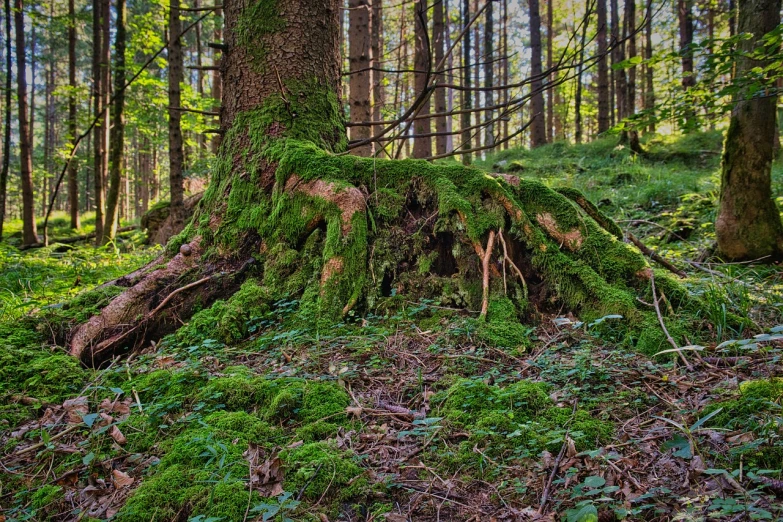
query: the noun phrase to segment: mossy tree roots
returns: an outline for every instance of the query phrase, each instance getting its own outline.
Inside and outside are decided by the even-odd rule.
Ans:
[[[637,250],[622,242],[620,230],[575,190],[555,191],[538,182],[484,172],[457,164],[435,165],[420,160],[386,161],[335,154],[300,139],[272,139],[267,131],[261,139],[254,139],[253,118],[240,118],[227,135],[213,181],[189,226],[169,243],[166,255],[117,283],[129,287],[97,315],[73,332],[69,349],[85,363],[92,366],[179,328],[198,310],[231,296],[248,279],[254,287],[251,306],[262,306],[287,297],[298,298],[303,319],[325,322],[340,320],[345,314],[375,309],[395,299],[413,301],[424,298],[485,315],[488,302],[504,295],[513,303],[520,321],[539,313],[575,313],[586,319],[617,313],[633,320],[642,316],[636,296],[649,287],[649,265]]]

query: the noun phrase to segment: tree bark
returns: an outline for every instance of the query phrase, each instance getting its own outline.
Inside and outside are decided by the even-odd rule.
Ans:
[[[3,229],[6,213],[7,185],[10,162],[11,144],[12,74],[11,9],[10,0],[4,0],[5,38],[5,91],[3,148],[2,157],[2,167],[0,171],[0,240],[2,240],[3,234]]]
[[[584,68],[582,64],[584,60],[584,50],[586,43],[587,29],[589,25],[589,13],[586,13],[583,22],[581,35],[579,43],[580,47],[578,55],[579,62],[576,81],[577,83],[575,97],[575,139],[576,143],[582,143],[583,137],[583,132],[582,113],[581,109],[582,101],[583,82],[582,80]]]
[[[18,104],[20,155],[21,166],[20,170],[22,191],[23,245],[37,243],[38,239],[34,207],[34,193],[32,173],[32,152],[30,138],[30,129],[28,119],[27,84],[24,33],[24,17],[22,0],[14,0],[14,14],[16,35]]]
[[[555,90],[554,83],[556,79],[556,73],[553,68],[554,64],[554,34],[553,30],[554,26],[554,15],[553,4],[554,0],[547,0],[547,19],[546,23],[547,31],[547,60],[548,80],[550,87],[547,91],[547,101],[546,105],[547,113],[546,121],[547,135],[547,140],[551,143],[555,141],[554,119],[555,115],[554,98]]]
[[[93,161],[94,195],[96,243],[102,245],[104,230],[104,165],[103,160],[105,148],[105,130],[108,125],[108,120],[103,116],[98,117],[103,107],[103,92],[106,87],[103,82],[102,61],[102,55],[103,25],[106,21],[102,14],[102,7],[105,0],[93,0],[93,54],[92,59],[93,93],[94,115],[99,118],[93,132]]]
[[[609,84],[607,32],[607,19],[606,0],[597,0],[597,35],[598,55],[599,55],[597,67],[597,87],[598,133],[601,134],[609,130],[610,126],[610,115]]]
[[[494,45],[494,2],[490,2],[487,7],[486,12],[486,19],[484,29],[484,85],[487,89],[485,92],[485,98],[484,102],[485,106],[490,107],[494,105],[494,96],[491,88],[494,87],[494,69],[495,65],[494,60],[495,56]],[[485,113],[485,136],[484,145],[493,149],[495,142],[495,126],[493,121],[495,117],[493,109],[488,109]]]
[[[125,17],[126,11],[125,0],[117,0],[116,13],[114,85],[115,97],[112,107],[112,122],[110,138],[110,162],[109,189],[107,195],[107,204],[104,242],[112,241],[116,238],[119,220],[118,210],[121,184],[124,173],[124,107],[125,97],[123,88],[125,83],[125,62],[126,34]]]
[[[350,80],[349,84],[350,96],[350,122],[368,122],[372,119],[371,96],[372,77],[371,64],[371,16],[372,10],[368,0],[349,0],[349,66]],[[361,125],[351,127],[351,140],[365,140],[371,137],[372,126]],[[372,143],[352,150],[354,154],[361,156],[370,156],[373,152]]]
[[[427,88],[429,75],[432,65],[430,59],[430,50],[428,34],[426,0],[415,0],[414,5],[415,42],[414,53],[414,85],[415,97],[419,97]],[[419,118],[414,121],[414,135],[413,158],[426,158],[432,156],[431,118]],[[427,116],[430,112],[430,97],[426,96],[417,112],[417,116]]]
[[[773,159],[773,144],[775,129],[777,96],[750,97],[748,87],[743,87],[736,97],[724,146],[719,209],[715,225],[719,254],[727,260],[753,260],[768,256],[766,261],[783,259],[783,225],[780,218],[780,213],[772,197],[771,182],[771,163]],[[767,60],[753,60],[744,53],[750,53],[760,44],[763,36],[774,29],[780,22],[781,0],[739,0],[738,33],[750,33],[754,38],[740,42],[742,55],[738,57],[736,68],[737,77],[741,78],[755,67],[765,68],[771,62]]]
[[[532,148],[538,147],[547,143],[546,134],[545,108],[543,91],[541,25],[539,5],[539,0],[528,0],[531,50],[531,86],[530,115],[532,122],[530,126],[530,139]]]
[[[618,0],[611,0],[611,24],[612,42],[614,46],[612,53],[612,66],[617,65],[625,59],[625,46],[622,42],[622,37],[625,31],[621,31],[621,24],[619,14]],[[614,70],[613,68],[615,101],[616,105],[616,120],[618,123],[626,117],[627,100],[626,102],[627,88],[626,73],[624,69]]]
[[[653,55],[652,30],[653,4],[652,0],[647,0],[647,6],[645,28],[645,37],[646,41],[645,50],[645,59],[646,63],[645,72],[646,90],[645,88],[644,107],[647,110],[652,110],[655,105],[654,78],[654,70],[651,62]],[[648,132],[655,132],[656,128],[654,118],[651,118],[648,128]]]
[[[77,133],[76,78],[76,25],[75,0],[68,0],[68,65],[69,85],[70,89],[68,99],[68,132],[72,147],[76,146]],[[78,178],[78,159],[74,157],[71,161],[68,168],[68,205],[70,217],[70,229],[80,229]]]
[[[628,39],[626,60],[635,58],[637,54],[636,37],[636,7],[635,0],[625,0],[625,20],[626,34]],[[628,69],[628,74],[626,102],[626,117],[634,116],[636,109],[636,77],[637,67],[634,65]]]
[[[171,0],[169,14],[168,85],[169,111],[168,136],[169,141],[170,209],[171,222],[173,229],[177,231],[183,229],[185,220],[183,167],[184,161],[183,139],[181,128],[181,112],[177,109],[181,108],[181,86],[183,79],[183,62],[179,0]]]
[[[372,0],[371,28],[372,30],[371,53],[371,62],[373,67],[372,76],[372,121],[383,121],[383,110],[385,102],[385,86],[383,85],[384,77],[382,69],[384,65],[383,57],[384,51],[384,33],[382,0]],[[372,128],[373,134],[379,134],[383,129],[384,125],[377,125]]]
[[[213,70],[212,74],[211,97],[217,101],[217,105],[213,107],[213,110],[219,113],[221,110],[220,102],[222,98],[222,90],[223,76],[220,70]],[[215,26],[214,33],[214,39],[216,43],[221,43],[223,39],[223,18],[222,9],[215,10],[214,21]],[[217,153],[221,140],[221,135],[216,133],[212,138],[211,143],[211,149],[213,154]],[[222,62],[222,58],[217,58],[216,55],[220,50],[212,49],[213,65],[218,65]]]
[[[682,88],[687,91],[696,85],[696,79],[694,73],[694,67],[693,52],[690,48],[693,42],[693,27],[692,0],[677,0],[678,11],[679,29],[680,47],[682,70]],[[695,111],[691,110],[687,110],[685,114],[685,119],[683,129],[687,133],[698,129]]]
[[[465,88],[460,93],[462,101],[462,108],[465,112],[461,115],[461,149],[466,150],[471,149],[471,121],[472,97],[471,85],[472,81],[471,72],[471,30],[466,30],[470,22],[471,11],[470,6],[470,0],[463,0],[462,7],[462,27],[465,33],[462,40],[462,86]],[[467,152],[461,155],[463,165],[469,165],[472,161],[472,157],[471,153]]]
[[[436,145],[435,148],[436,156],[448,153],[448,128],[447,117],[443,115],[448,111],[446,94],[446,89],[441,88],[434,91],[434,109],[436,114],[442,115],[435,117],[435,130],[437,134],[435,141]],[[435,0],[433,7],[433,60],[436,65],[441,63],[445,54],[445,25],[444,21],[445,17],[444,0]],[[445,74],[438,74],[435,80],[439,83],[445,83]]]

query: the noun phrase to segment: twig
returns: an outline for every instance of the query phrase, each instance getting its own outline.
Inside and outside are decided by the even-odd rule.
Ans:
[[[154,315],[159,311],[176,295],[181,292],[192,288],[200,285],[208,281],[214,277],[214,275],[211,275],[179,288],[170,293],[157,307],[148,314],[148,318]]]
[[[538,511],[539,515],[543,514],[549,495],[549,490],[568,446],[569,435],[570,431],[570,424],[573,419],[574,418],[577,406],[577,402],[575,400],[573,407],[571,416],[568,422],[569,425],[564,436],[564,441],[559,453],[554,463],[552,471],[549,476],[541,497],[540,505]]]
[[[78,429],[83,427],[80,423],[66,429],[61,432],[50,437],[48,441],[42,441],[26,448],[20,450],[14,453],[14,455],[21,455],[28,452],[32,451],[44,446],[50,442],[58,439]]]
[[[644,254],[660,264],[668,270],[682,278],[688,277],[686,273],[658,254],[642,243],[633,233],[626,231],[626,237]]]
[[[668,341],[674,348],[689,371],[693,371],[693,367],[685,357],[680,347],[672,337],[666,327],[659,305],[659,298],[656,291],[654,275],[653,271],[649,270],[653,298],[653,302],[659,323]]]

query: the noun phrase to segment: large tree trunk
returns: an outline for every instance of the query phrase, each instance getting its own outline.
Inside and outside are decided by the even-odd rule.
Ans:
[[[181,86],[183,79],[183,60],[179,0],[171,0],[169,12],[168,87],[169,109],[168,113],[169,119],[168,128],[169,150],[170,215],[173,230],[178,231],[183,228],[185,220],[184,197],[184,180],[183,176],[184,160],[183,140],[181,128]]]
[[[372,120],[371,99],[372,74],[371,67],[371,7],[368,0],[349,0],[349,67],[350,79],[349,83],[350,95],[350,121],[367,123]],[[359,125],[351,127],[351,140],[368,140],[371,136],[372,127],[368,125]],[[352,150],[354,154],[361,156],[372,156],[373,148],[372,143]]]
[[[430,62],[430,50],[428,34],[426,0],[415,0],[414,5],[414,24],[415,28],[414,35],[415,39],[414,56],[414,89],[416,97],[420,96],[427,88],[430,70],[432,66]],[[431,119],[426,117],[418,117],[413,123],[414,131],[413,158],[429,158],[432,154]],[[416,113],[419,116],[427,116],[430,112],[430,99],[428,95],[422,102]]]
[[[72,147],[76,146],[77,133],[76,80],[76,31],[75,0],[68,0],[68,71],[70,89],[68,99],[68,133]],[[68,168],[68,182],[67,189],[70,218],[70,227],[75,230],[80,228],[80,224],[77,159],[73,157]]]
[[[471,31],[467,30],[470,20],[471,13],[470,6],[470,0],[463,0],[462,7],[462,26],[465,33],[462,39],[462,85],[463,89],[460,92],[463,112],[461,116],[461,150],[470,150],[472,141],[470,128],[471,124],[472,95],[471,86],[472,81],[471,72]],[[462,163],[466,165],[470,164],[472,160],[472,155],[468,152],[462,153]]]
[[[434,112],[440,116],[435,116],[435,129],[436,133],[435,146],[436,155],[442,155],[448,153],[448,134],[449,126],[445,114],[448,110],[446,94],[446,89],[440,88],[435,90],[433,95],[434,99]],[[433,52],[434,64],[437,65],[441,63],[445,54],[445,0],[436,0],[433,9]],[[444,74],[440,74],[436,76],[437,83],[444,83],[446,78]]]
[[[724,258],[734,260],[751,260],[770,256],[765,260],[776,260],[783,257],[783,229],[778,208],[772,198],[771,183],[771,163],[773,159],[773,143],[775,131],[777,96],[750,97],[748,87],[743,87],[737,96],[724,146],[719,210],[715,225],[719,252]],[[771,61],[759,61],[747,57],[760,43],[763,36],[774,29],[780,22],[781,0],[739,0],[738,32],[753,34],[753,39],[741,41],[740,48],[742,55],[737,60],[736,78],[741,78],[755,67],[767,67]]]
[[[604,133],[610,129],[609,73],[608,69],[607,20],[606,0],[597,0],[597,29],[598,56],[597,76],[598,134]]]
[[[210,185],[189,226],[167,245],[166,253],[146,267],[114,283],[129,287],[96,316],[72,332],[70,350],[87,364],[99,364],[116,354],[176,329],[199,308],[228,297],[241,311],[243,299],[263,307],[287,296],[299,300],[302,319],[330,326],[352,311],[372,311],[398,293],[408,300],[435,298],[448,305],[481,311],[483,320],[493,321],[491,302],[510,300],[518,318],[569,309],[588,319],[619,312],[631,323],[649,314],[636,300],[636,289],[649,287],[650,268],[639,253],[621,241],[621,231],[575,190],[553,191],[540,183],[503,175],[489,176],[477,169],[417,161],[397,161],[344,155],[347,143],[339,98],[339,0],[293,0],[270,5],[263,2],[248,7],[242,0],[226,0],[225,80],[221,128],[225,133]]]
[[[531,94],[530,109],[532,122],[530,126],[531,147],[535,148],[547,143],[546,134],[545,107],[544,103],[542,66],[541,22],[539,6],[539,0],[528,0],[529,10],[531,62]]]
[[[0,241],[3,237],[3,225],[5,220],[6,210],[7,186],[10,161],[11,142],[12,82],[12,58],[11,53],[12,49],[11,36],[11,11],[10,0],[4,0],[5,38],[5,87],[4,126],[2,160],[2,166],[0,170]]]
[[[124,107],[125,59],[125,0],[117,0],[117,9],[115,43],[114,92],[116,93],[114,102],[112,106],[112,125],[110,135],[110,160],[109,189],[107,195],[107,203],[104,242],[112,241],[116,238],[119,220],[118,212],[119,208],[120,187],[124,170]]]
[[[16,36],[17,67],[18,104],[20,156],[21,166],[20,171],[22,192],[23,218],[23,246],[38,242],[34,208],[34,194],[32,174],[32,151],[30,137],[30,129],[28,121],[27,80],[24,35],[24,17],[22,0],[14,0],[14,12]]]

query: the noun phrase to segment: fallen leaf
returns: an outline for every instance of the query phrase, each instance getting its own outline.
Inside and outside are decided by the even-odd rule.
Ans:
[[[356,418],[360,417],[363,411],[363,408],[359,406],[350,406],[346,408],[346,412],[351,416]]]
[[[112,413],[116,414],[121,417],[121,416],[130,414],[130,408],[131,400],[127,399],[123,401],[113,401],[106,397],[99,405],[99,410],[104,411],[108,413]]]
[[[67,413],[68,423],[73,424],[77,424],[82,423],[84,415],[89,414],[88,397],[78,397],[76,398],[67,400],[63,403],[63,407]]]
[[[134,479],[127,474],[119,470],[112,470],[112,477],[115,488],[120,489],[120,488],[129,486],[134,483]]]
[[[281,494],[285,491],[282,486],[283,480],[283,462],[276,454],[265,460],[259,464],[260,460],[267,454],[260,446],[251,443],[243,455],[248,462],[250,469],[250,487],[264,497],[273,497]]]
[[[109,430],[109,435],[114,439],[117,444],[123,445],[128,441],[124,435],[116,425],[113,425]]]

